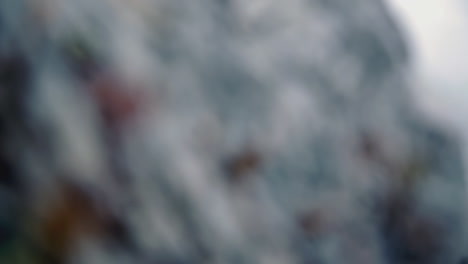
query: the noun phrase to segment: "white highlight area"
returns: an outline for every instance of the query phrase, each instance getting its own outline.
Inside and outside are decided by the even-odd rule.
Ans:
[[[426,113],[462,135],[465,141],[468,141],[468,1],[462,0],[387,0],[403,30],[411,50],[416,81],[414,86],[415,98]]]

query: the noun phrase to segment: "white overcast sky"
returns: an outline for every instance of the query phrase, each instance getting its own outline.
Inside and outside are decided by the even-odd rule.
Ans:
[[[461,141],[464,151],[465,171],[468,171],[468,0],[386,0],[393,11],[395,17],[404,31],[413,56],[413,68],[416,79],[413,87],[414,97],[423,111],[457,135]],[[468,181],[468,172],[464,176]]]
[[[418,83],[414,85],[415,97],[427,113],[455,129],[468,143],[468,0],[387,0],[406,35],[413,56],[414,68]]]

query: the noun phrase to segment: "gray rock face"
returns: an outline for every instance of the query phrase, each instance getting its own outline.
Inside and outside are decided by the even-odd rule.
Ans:
[[[9,234],[0,244],[7,249],[0,256],[9,263],[266,263],[370,263],[459,263],[463,257],[465,200],[464,172],[457,143],[443,132],[424,121],[412,108],[406,82],[406,67],[409,55],[397,29],[380,0],[230,0],[84,1],[64,0],[18,1],[8,0],[0,3],[0,115],[2,188],[0,206],[0,232]]]

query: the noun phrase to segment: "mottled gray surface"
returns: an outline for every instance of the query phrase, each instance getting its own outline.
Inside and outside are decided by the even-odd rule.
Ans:
[[[4,191],[21,199],[11,201],[35,223],[47,218],[54,200],[63,201],[73,218],[80,218],[81,209],[104,231],[78,236],[66,256],[49,242],[18,235],[24,243],[38,244],[43,258],[72,263],[140,263],[144,264],[197,263],[326,263],[375,264],[384,263],[457,264],[463,256],[465,192],[464,173],[458,146],[455,139],[429,124],[413,108],[407,85],[408,52],[398,30],[381,2],[372,0],[216,0],[101,1],[47,0],[35,2],[9,0],[2,4],[0,11],[1,105],[2,153],[16,170],[15,178],[21,179],[21,191]],[[77,186],[88,198],[77,198],[79,204],[89,200],[101,213],[97,216],[63,197],[76,193],[64,185]],[[15,260],[19,263],[44,263],[37,260]],[[102,220],[112,214],[115,224]],[[11,209],[1,204],[2,211]]]

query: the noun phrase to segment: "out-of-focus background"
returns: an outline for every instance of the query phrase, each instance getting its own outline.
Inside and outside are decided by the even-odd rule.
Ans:
[[[0,264],[399,264],[466,264],[468,260],[468,198],[466,185],[468,161],[468,51],[468,3],[461,0],[65,0],[0,0]]]

